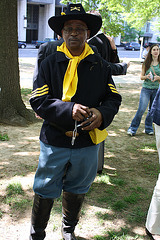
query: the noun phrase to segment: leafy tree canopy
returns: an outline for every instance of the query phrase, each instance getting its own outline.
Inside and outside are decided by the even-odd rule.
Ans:
[[[129,8],[128,9],[124,9],[124,16],[126,21],[138,30],[139,30],[144,26],[147,21],[149,21],[155,17],[156,17],[160,16],[160,1],[158,0],[131,0],[131,4]],[[156,27],[160,30],[160,22],[158,23],[157,21]]]
[[[123,17],[120,12],[119,12],[114,8],[109,8],[109,0],[83,0],[85,1],[81,1],[86,12],[92,10],[100,11],[98,12],[101,14],[103,23],[102,28],[102,29],[106,34],[114,36],[118,36],[119,34],[124,32],[124,26],[123,28],[124,22],[124,21]],[[61,3],[66,4],[67,4],[67,2],[66,0],[62,0]],[[72,2],[72,3],[76,3],[78,1],[74,0]]]
[[[152,18],[160,16],[160,1],[158,0],[103,0],[80,0],[83,5],[86,11],[93,10],[93,9],[99,11],[102,17],[103,23],[102,29],[108,34],[110,35],[117,36],[120,32],[123,36],[125,31],[124,24],[125,20],[131,28],[135,28],[136,30],[140,31],[147,21],[150,21]],[[156,28],[160,30],[160,21],[158,22],[157,20]],[[62,0],[61,2],[65,4],[67,4],[67,0]],[[77,2],[76,0],[72,0],[72,4]]]

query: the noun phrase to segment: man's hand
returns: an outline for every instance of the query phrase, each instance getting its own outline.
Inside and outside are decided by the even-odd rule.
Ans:
[[[75,103],[72,110],[72,118],[77,121],[83,121],[84,119],[89,117],[90,115],[91,117],[91,110],[86,106],[79,104],[77,104]]]
[[[128,69],[130,65],[130,61],[128,61],[127,63],[127,67]]]
[[[92,130],[96,128],[99,128],[102,123],[102,115],[100,111],[95,108],[90,108],[89,110],[92,115],[85,121],[81,124],[82,130],[88,130],[88,131]],[[87,125],[89,126],[83,127],[85,124],[89,123],[91,124]]]

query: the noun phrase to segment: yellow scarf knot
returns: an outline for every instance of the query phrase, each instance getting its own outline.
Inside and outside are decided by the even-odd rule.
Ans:
[[[90,47],[86,42],[84,50],[80,56],[72,56],[67,47],[65,41],[61,46],[57,46],[57,51],[60,51],[64,53],[70,60],[64,77],[63,86],[63,93],[62,100],[65,101],[71,101],[71,99],[75,94],[76,93],[78,80],[77,69],[79,62],[86,57],[91,54],[94,54],[93,50]]]

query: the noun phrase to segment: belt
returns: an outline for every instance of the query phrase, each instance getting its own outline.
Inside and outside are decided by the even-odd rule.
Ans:
[[[63,133],[68,137],[73,137],[74,133],[74,130],[70,130],[68,131],[65,129],[61,127],[54,123],[49,122],[49,124],[59,130]],[[76,131],[76,137],[80,136],[79,135],[78,131],[77,133]]]

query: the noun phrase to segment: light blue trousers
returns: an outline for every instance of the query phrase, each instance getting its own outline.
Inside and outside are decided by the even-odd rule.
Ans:
[[[148,89],[143,87],[141,91],[139,103],[139,106],[135,116],[133,119],[129,128],[134,133],[136,133],[141,121],[143,115],[147,108],[147,107],[149,103],[148,112],[145,121],[145,131],[146,133],[153,132],[153,125],[152,127],[153,120],[150,114],[150,110],[154,99],[156,95],[157,89]]]
[[[35,176],[33,188],[34,192],[41,196],[45,198],[56,198],[60,197],[62,190],[73,193],[78,194],[82,194],[87,193],[89,189],[97,174],[98,156],[99,145],[96,145],[88,147],[76,149],[65,148],[55,147],[44,143],[40,141],[40,151],[39,162],[37,170]]]

